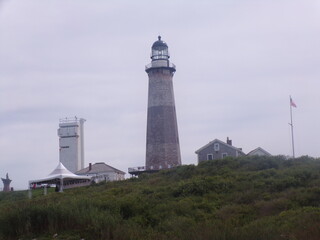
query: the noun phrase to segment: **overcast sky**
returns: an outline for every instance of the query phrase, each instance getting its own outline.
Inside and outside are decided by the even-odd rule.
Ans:
[[[57,130],[60,118],[75,116],[85,118],[85,165],[101,161],[126,172],[128,167],[144,166],[145,159],[148,76],[143,69],[150,61],[151,46],[159,34],[168,44],[172,62],[178,67],[173,79],[182,157],[183,164],[197,164],[195,151],[215,138],[225,141],[227,137],[232,138],[234,146],[243,148],[245,154],[259,146],[273,154],[291,155],[289,94],[298,107],[293,109],[296,155],[320,156],[320,93],[320,0],[271,0],[267,1],[251,0],[154,1],[44,0],[0,0],[0,177],[4,177],[7,172],[13,181],[11,185],[17,189],[26,189],[28,180],[44,177],[56,167],[59,157]]]

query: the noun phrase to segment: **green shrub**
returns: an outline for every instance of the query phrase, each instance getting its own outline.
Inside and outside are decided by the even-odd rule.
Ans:
[[[122,181],[97,184],[87,187],[67,190],[63,193],[50,192],[44,197],[41,190],[34,191],[33,200],[27,199],[27,192],[0,193],[0,239],[52,239],[53,234],[58,234],[58,239],[95,239],[112,240],[146,239],[159,240],[169,239],[176,240],[193,240],[197,239],[208,240],[279,240],[288,239],[311,240],[320,239],[320,189],[320,160],[304,157],[296,159],[286,160],[282,157],[255,157],[228,158],[214,161],[201,162],[198,166],[188,165],[152,174],[144,174],[137,178]]]

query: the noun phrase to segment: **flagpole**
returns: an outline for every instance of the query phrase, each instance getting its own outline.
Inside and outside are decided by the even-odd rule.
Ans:
[[[291,120],[290,124],[291,128],[292,144],[292,148],[293,158],[295,158],[294,142],[294,139],[293,126],[292,110],[292,99],[290,95],[290,120]]]

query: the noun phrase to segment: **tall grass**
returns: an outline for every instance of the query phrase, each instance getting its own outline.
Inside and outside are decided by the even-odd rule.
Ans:
[[[167,170],[151,175],[146,174],[138,179],[129,179],[125,181],[99,184],[93,186],[67,190],[63,193],[49,192],[48,196],[42,196],[40,191],[36,191],[34,199],[28,200],[26,192],[0,194],[0,239],[51,239],[54,234],[58,233],[58,239],[115,239],[119,240],[140,239],[160,240],[165,239],[242,240],[294,239],[305,240],[320,239],[320,160],[305,157],[289,161],[279,157],[244,157],[235,159],[230,158],[223,160],[205,162],[197,166],[182,166],[172,170]]]

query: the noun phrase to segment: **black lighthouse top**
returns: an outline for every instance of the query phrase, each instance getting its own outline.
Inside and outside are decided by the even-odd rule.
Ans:
[[[170,57],[168,49],[168,45],[163,41],[161,40],[161,36],[158,36],[158,40],[157,41],[153,43],[152,47],[151,56],[152,61],[157,60],[168,60]]]

